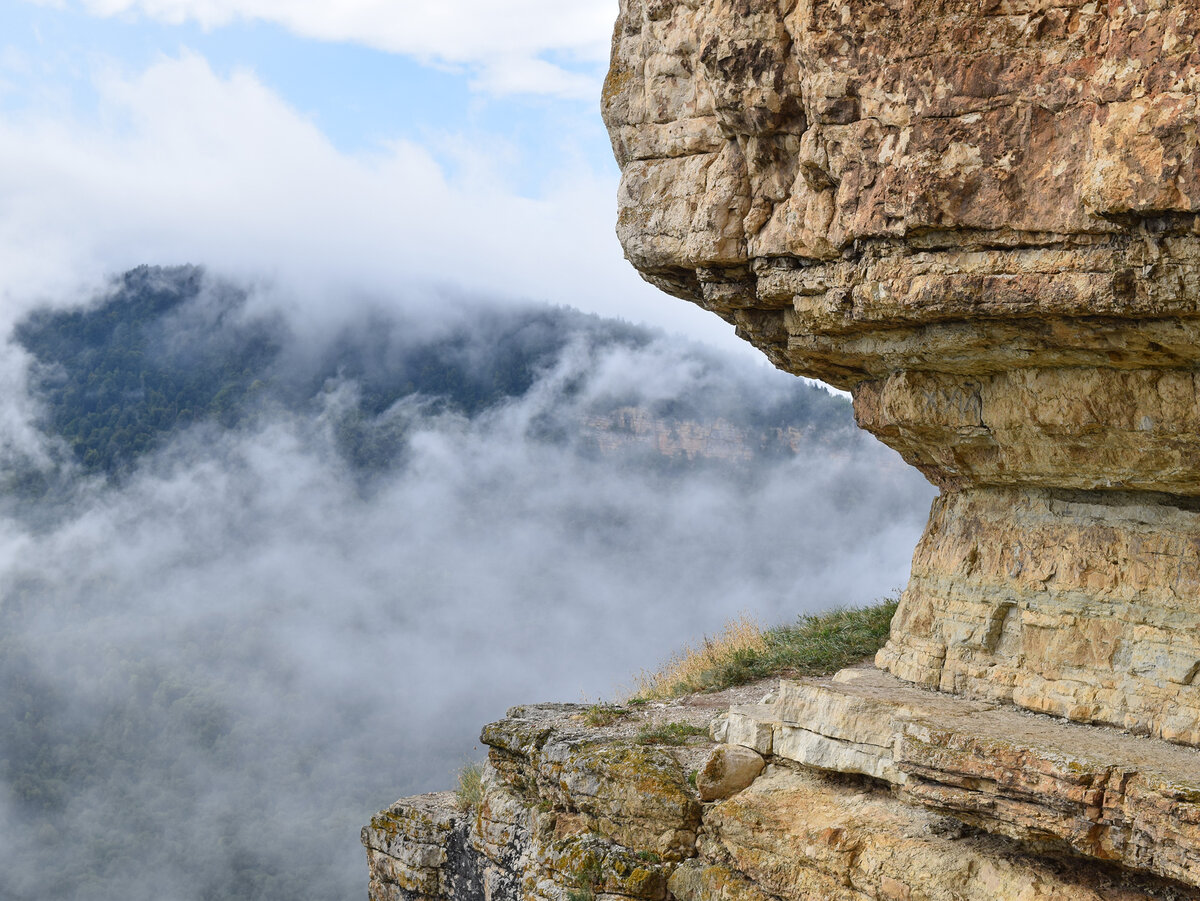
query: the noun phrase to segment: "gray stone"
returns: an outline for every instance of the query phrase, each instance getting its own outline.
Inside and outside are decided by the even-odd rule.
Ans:
[[[715,748],[697,775],[697,787],[701,801],[712,801],[727,798],[749,786],[765,767],[763,756],[751,749],[740,745],[724,744]]]

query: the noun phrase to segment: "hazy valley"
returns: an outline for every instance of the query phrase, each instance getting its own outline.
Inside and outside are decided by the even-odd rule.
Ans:
[[[0,736],[1,895],[14,899],[146,899],[359,898],[366,887],[357,827],[398,793],[449,785],[457,768],[475,755],[477,727],[517,701],[611,697],[637,671],[745,609],[768,624],[831,605],[865,602],[903,584],[932,489],[888,452],[854,430],[848,402],[762,365],[645,329],[559,307],[498,305],[478,298],[442,297],[404,303],[331,298],[319,311],[191,269],[141,269],[117,279],[102,295],[39,310],[19,322],[4,351],[15,388],[5,401],[4,515],[0,522],[0,702],[12,727]]]

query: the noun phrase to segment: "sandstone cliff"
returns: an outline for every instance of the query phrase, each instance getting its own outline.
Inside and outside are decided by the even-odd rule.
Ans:
[[[626,0],[618,25],[603,107],[623,173],[618,230],[628,257],[651,282],[724,316],[784,370],[822,378],[853,392],[857,420],[943,488],[882,666],[911,682],[1200,744],[1200,518],[1200,396],[1195,379],[1200,352],[1200,50],[1200,3],[1132,0],[887,0]]]
[[[590,901],[597,896],[679,901],[1200,898],[1200,15],[1197,0],[622,0],[603,108],[622,173],[618,232],[628,258],[649,282],[726,318],[779,367],[850,390],[858,421],[941,488],[888,641],[874,663],[824,680],[783,683],[760,703],[709,698],[713,746],[654,750],[620,732],[588,731],[571,708],[521,708],[483,734],[492,751],[487,791],[476,814],[455,813],[439,797],[400,802],[365,830],[376,899]],[[703,780],[761,758],[762,772],[713,793]],[[696,702],[639,716],[702,717]]]
[[[766,690],[761,686],[621,712],[609,726],[591,726],[588,708],[576,705],[520,706],[482,732],[491,753],[480,804],[465,811],[451,792],[401,800],[364,827],[373,901],[768,901],[778,898],[828,901],[961,901],[965,899],[1020,899],[1026,901],[1180,901],[1200,897],[1200,784],[1191,750],[1094,728],[1073,726],[992,703],[942,698],[869,668],[847,670],[834,679],[785,682],[761,703],[745,703]],[[734,749],[759,761],[737,782],[727,760]],[[710,724],[712,735],[671,744],[681,725]]]

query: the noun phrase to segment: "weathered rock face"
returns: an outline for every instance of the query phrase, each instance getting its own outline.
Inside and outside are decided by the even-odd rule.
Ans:
[[[622,0],[603,108],[622,170],[618,232],[629,259],[650,282],[724,316],[779,367],[851,390],[858,421],[943,488],[881,666],[907,680],[1092,722],[1116,724],[1179,742],[1200,743],[1200,387],[1200,3],[1157,0]]]
[[[451,792],[404,799],[376,816],[362,832],[371,871],[371,901],[1013,901],[1193,901],[1200,896],[1200,751],[1087,726],[1065,725],[988,702],[960,700],[916,688],[872,668],[858,668],[831,679],[783,683],[768,703],[744,703],[763,687],[625,711],[606,726],[593,726],[588,707],[565,705],[520,707],[482,733],[490,749],[482,799],[473,810],[461,810]],[[719,710],[710,728],[719,745],[697,736],[680,744],[653,744],[664,723],[704,724]]]
[[[480,739],[490,747],[481,802],[472,810],[461,810],[453,792],[403,799],[375,817],[361,833],[368,857],[371,901],[596,901],[597,897],[638,901],[666,901],[668,876],[679,861],[694,857],[702,807],[687,774],[699,764],[708,742],[698,737],[680,745],[657,745],[642,731],[664,723],[705,724],[722,701],[715,699],[703,704],[662,708],[647,716],[625,709],[610,712],[598,726],[589,714],[595,711],[579,705],[543,705],[514,708],[505,719],[486,727]]]
[[[724,729],[735,736],[747,736],[749,724],[769,729],[774,759],[821,771],[866,775],[895,787],[896,795],[1021,843],[1024,848],[1052,853],[1063,848],[1095,860],[1118,862],[1130,871],[1158,875],[1190,885],[1200,895],[1200,751],[1099,728],[1057,722],[990,702],[964,699],[918,689],[873,668],[851,668],[830,680],[784,681],[772,703],[731,708]]]
[[[1006,701],[1080,721],[1105,723],[1183,743],[1200,744],[1200,630],[1196,629],[1200,613],[1200,515],[1191,506],[1135,494],[1100,492],[1074,494],[1011,490],[952,492],[935,501],[933,516],[915,556],[912,576],[888,646],[879,654],[879,662],[900,677],[940,689]]]
[[[468,816],[431,797],[399,802],[364,830],[376,901],[978,901],[1195,901],[1200,898],[1200,62],[1200,0],[622,0],[603,108],[623,173],[618,230],[628,257],[650,282],[722,315],[779,366],[851,390],[858,420],[941,487],[888,643],[875,662],[822,680],[786,681],[761,702],[709,697],[727,709],[711,723],[712,746],[646,747],[621,726],[589,731],[570,707],[519,708],[483,734],[492,751],[484,803]],[[633,719],[704,715],[674,708],[628,714]]]

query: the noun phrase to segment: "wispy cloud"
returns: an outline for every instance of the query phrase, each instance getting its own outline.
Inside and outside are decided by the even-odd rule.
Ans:
[[[303,37],[326,41],[351,42],[429,62],[469,67],[475,74],[472,82],[480,89],[499,94],[532,93],[594,99],[599,87],[598,67],[604,60],[617,10],[616,0],[510,0],[501,4],[490,0],[441,0],[435,3],[398,3],[390,0],[121,0],[78,0],[77,4],[96,16],[138,18],[174,24],[193,22],[211,30],[243,19],[275,23]],[[32,0],[49,6],[67,6],[65,0]]]
[[[413,285],[448,284],[492,295],[569,301],[587,309],[715,337],[729,332],[722,322],[645,286],[623,259],[613,232],[616,180],[564,151],[561,167],[547,171],[535,195],[514,186],[508,159],[497,160],[488,141],[451,134],[435,135],[428,144],[397,139],[375,154],[353,154],[337,149],[311,120],[293,108],[247,69],[219,75],[202,56],[184,51],[133,74],[113,65],[95,75],[96,108],[83,113],[37,106],[0,118],[0,286],[10,312],[22,297],[61,294],[75,284],[145,263],[202,262],[246,278],[271,277],[293,288],[328,295],[364,288],[380,295],[410,292]]]
[[[200,428],[183,434],[115,488],[86,483],[56,521],[35,531],[0,516],[0,703],[18,725],[0,735],[0,796],[0,894],[13,901],[352,897],[366,889],[357,826],[399,794],[444,787],[473,744],[480,724],[517,702],[599,696],[744,609],[771,623],[829,605],[868,601],[902,583],[932,489],[868,438],[760,460],[753,466],[664,467],[642,457],[590,453],[586,434],[565,428],[595,401],[615,396],[646,406],[704,407],[730,418],[748,397],[784,396],[797,385],[786,376],[736,359],[702,356],[664,337],[638,346],[570,342],[523,397],[471,419],[406,402],[389,412],[408,438],[404,464],[363,486],[337,451],[337,423],[358,387],[351,379],[326,386],[317,415],[269,414],[238,430]],[[372,336],[388,329],[411,342],[412,325],[365,323],[330,299],[325,341],[347,323]],[[496,332],[471,317],[450,316],[469,336],[451,343],[468,355],[495,344]]]

